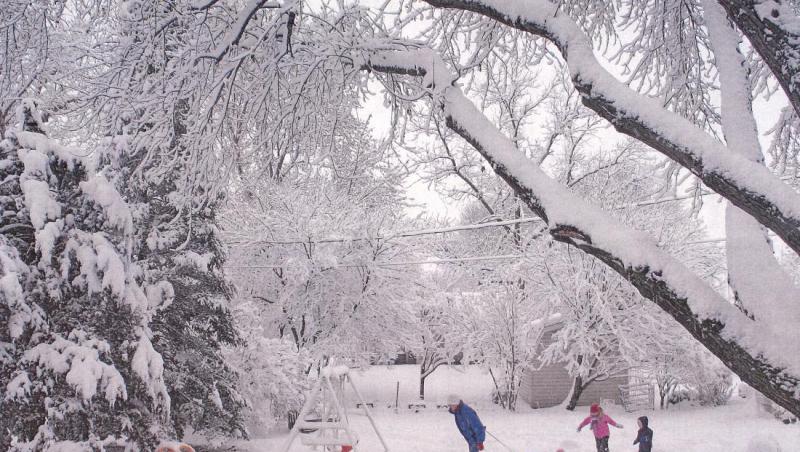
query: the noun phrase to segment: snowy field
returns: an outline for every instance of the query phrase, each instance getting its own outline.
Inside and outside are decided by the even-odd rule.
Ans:
[[[625,413],[621,407],[607,406],[607,413],[626,427],[622,430],[612,429],[610,444],[612,451],[637,451],[632,444],[636,431],[636,418],[641,415],[649,415],[655,435],[654,452],[696,451],[701,452],[755,452],[747,449],[750,439],[756,435],[771,437],[780,444],[783,452],[800,452],[800,426],[782,424],[757,412],[753,399],[744,400],[736,398],[727,406],[718,408],[686,407],[664,411]],[[554,451],[561,446],[567,452],[594,452],[594,442],[588,429],[578,434],[574,429],[586,414],[586,406],[570,413],[560,407],[538,410],[520,408],[519,413],[510,413],[497,408],[488,401],[488,394],[492,386],[490,376],[474,368],[463,370],[440,369],[430,377],[426,385],[427,399],[434,404],[445,398],[448,392],[455,391],[476,408],[488,430],[516,452]],[[465,452],[467,447],[455,428],[451,414],[434,406],[415,412],[407,408],[408,402],[413,400],[417,389],[415,380],[418,370],[417,366],[395,366],[390,368],[378,367],[354,374],[354,380],[366,399],[377,404],[373,412],[391,451],[409,452]],[[350,409],[351,423],[361,437],[359,451],[376,452],[383,450],[361,411]],[[289,433],[284,428],[264,438],[258,438],[237,445],[237,449],[255,452],[279,452]],[[489,436],[485,444],[487,451],[507,451],[499,442]],[[400,408],[397,413],[386,405],[394,403],[396,384],[400,381]],[[290,450],[294,452],[312,451],[297,440]],[[352,406],[355,402],[352,396],[348,402]]]

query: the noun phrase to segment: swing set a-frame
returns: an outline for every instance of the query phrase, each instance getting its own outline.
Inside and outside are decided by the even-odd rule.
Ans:
[[[322,369],[319,378],[311,392],[309,393],[286,442],[282,448],[282,452],[288,452],[299,435],[302,444],[316,448],[321,446],[325,452],[358,452],[358,436],[353,430],[350,425],[345,396],[345,386],[348,385],[358,399],[359,405],[368,419],[385,452],[390,451],[375,422],[362,396],[350,377],[348,366],[329,366]],[[319,405],[318,416],[311,417]]]

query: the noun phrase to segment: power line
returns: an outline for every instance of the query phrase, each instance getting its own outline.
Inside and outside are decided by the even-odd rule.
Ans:
[[[674,202],[692,199],[699,197],[706,196],[717,195],[717,193],[708,191],[702,191],[701,193],[682,196],[678,196],[670,198],[664,198],[644,201],[622,205],[616,208],[621,209],[632,207],[640,207],[660,204],[670,202]]]
[[[331,237],[315,239],[311,238],[305,240],[293,239],[265,239],[243,240],[231,240],[226,242],[233,245],[248,245],[259,244],[282,245],[317,243],[337,243],[361,241],[372,241],[387,240],[398,238],[443,234],[460,231],[474,230],[493,227],[498,227],[543,221],[537,217],[523,218],[453,226],[449,227],[402,231],[381,236],[341,237]]]
[[[719,237],[717,238],[712,238],[700,240],[695,241],[685,242],[685,244],[702,244],[711,243],[724,242],[728,239],[725,237]],[[778,237],[773,231],[767,231],[767,235],[773,239]]]
[[[225,241],[231,245],[253,245],[257,244],[278,245],[296,245],[312,243],[342,243],[362,241],[375,241],[432,235],[494,227],[501,227],[542,221],[537,217],[528,217],[509,220],[487,221],[487,222],[454,226],[448,227],[401,231],[384,235],[374,236],[335,237],[326,237],[315,239],[311,237],[303,240],[294,238],[280,239],[244,239],[238,240],[234,239]],[[664,203],[681,201],[695,198],[699,196],[717,195],[715,192],[704,191],[698,194],[651,200],[621,205],[614,209],[620,209],[653,205]],[[689,244],[700,243],[707,243],[703,242],[688,242]],[[722,241],[723,240],[709,240],[711,241]]]
[[[524,254],[509,254],[507,255],[495,255],[455,258],[432,259],[416,261],[378,262],[371,262],[367,264],[335,264],[328,266],[318,265],[314,267],[333,268],[346,268],[376,266],[382,267],[388,266],[425,265],[429,264],[433,265],[463,262],[467,262],[497,260],[511,260],[520,259],[533,256]],[[235,269],[260,269],[283,268],[296,268],[301,267],[305,268],[305,266],[279,264],[268,264],[241,266],[227,266],[224,268]]]
[[[348,268],[381,267],[406,266],[417,265],[436,265],[466,262],[501,260],[516,260],[534,256],[526,254],[507,254],[505,255],[494,255],[453,258],[437,258],[414,261],[378,262],[373,261],[368,263],[359,264],[355,263],[350,263],[326,265],[317,265],[311,266],[317,268]],[[295,265],[291,265],[276,263],[271,263],[267,264],[230,266],[225,266],[226,269],[238,269],[249,270],[283,268],[306,268],[309,266]],[[712,239],[684,242],[689,245],[712,243],[725,241],[725,238],[712,238]]]
[[[349,242],[391,240],[391,239],[443,234],[453,232],[475,230],[493,227],[501,227],[542,221],[537,217],[530,217],[508,220],[491,221],[480,223],[460,225],[448,227],[401,231],[384,235],[374,236],[334,237],[325,237],[316,239],[312,237],[303,240],[295,238],[277,239],[235,239],[225,241],[231,245],[253,245],[257,244],[276,245],[296,245],[312,243],[345,243]],[[645,201],[618,206],[614,209],[621,209],[633,207],[639,207],[686,200],[701,196],[715,195],[715,192],[704,192],[699,194]]]

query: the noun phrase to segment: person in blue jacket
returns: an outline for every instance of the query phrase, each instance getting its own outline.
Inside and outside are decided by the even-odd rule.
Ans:
[[[449,408],[449,412],[454,415],[456,425],[468,444],[469,448],[469,452],[475,452],[484,450],[485,432],[485,428],[474,410],[463,402],[459,396],[455,395],[449,395],[447,401]]]
[[[652,448],[653,440],[653,431],[648,427],[649,422],[647,416],[643,416],[638,419],[639,430],[637,437],[633,443],[634,445],[639,444],[639,452],[651,452]]]

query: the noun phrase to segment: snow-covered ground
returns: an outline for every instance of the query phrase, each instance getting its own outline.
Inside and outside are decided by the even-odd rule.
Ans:
[[[607,406],[607,413],[626,427],[622,430],[612,429],[610,444],[612,451],[637,451],[632,444],[636,431],[636,418],[641,415],[649,415],[654,433],[654,452],[756,452],[746,447],[754,436],[759,435],[773,438],[785,452],[800,452],[800,425],[784,425],[758,412],[753,399],[735,399],[727,406],[717,408],[687,407],[665,411],[626,413],[621,407]],[[476,368],[468,368],[461,371],[447,368],[434,372],[426,386],[427,399],[435,404],[450,392],[457,392],[469,403],[476,407],[488,430],[514,451],[523,452],[555,451],[559,446],[567,452],[594,452],[594,442],[590,431],[576,432],[575,428],[587,413],[586,407],[581,407],[575,412],[568,412],[562,408],[534,410],[523,407],[515,414],[494,407],[487,398],[492,385],[490,376]],[[398,452],[466,452],[466,446],[456,429],[451,414],[432,406],[418,412],[407,409],[407,404],[414,399],[417,389],[415,380],[419,368],[415,366],[372,367],[367,371],[354,373],[354,380],[366,399],[376,403],[373,414],[391,450]],[[363,412],[350,408],[351,423],[362,439],[358,449],[365,452],[378,452],[382,449]],[[255,452],[279,452],[289,433],[284,428],[264,438],[257,438],[237,445],[238,449]],[[485,444],[487,451],[506,451],[503,445],[489,435]],[[396,382],[400,382],[400,408],[397,413],[387,405],[394,405]],[[290,450],[294,452],[312,451],[297,440]],[[349,405],[354,405],[355,398],[350,396]]]

